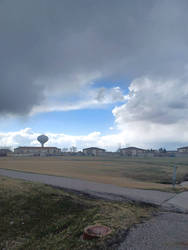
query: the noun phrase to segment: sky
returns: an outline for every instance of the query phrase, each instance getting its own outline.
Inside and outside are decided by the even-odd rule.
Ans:
[[[44,133],[49,137],[48,146],[56,146],[63,148],[75,146],[80,150],[86,147],[95,146],[115,151],[120,147],[135,146],[148,149],[163,147],[170,149],[188,145],[188,17],[188,0],[132,0],[102,0],[98,1],[88,0],[31,0],[0,0],[0,143],[0,147],[38,146],[37,136]]]

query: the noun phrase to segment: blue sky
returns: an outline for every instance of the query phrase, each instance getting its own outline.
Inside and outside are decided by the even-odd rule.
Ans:
[[[99,131],[104,134],[112,132],[108,129],[114,125],[114,118],[112,112],[112,104],[107,107],[101,108],[96,109],[94,108],[79,110],[55,112],[48,112],[46,113],[33,115],[32,117],[20,118],[10,118],[3,122],[0,126],[1,131],[5,132],[19,130],[28,127],[39,133],[45,133],[49,132],[58,133],[63,133],[75,135],[85,135],[94,131]]]
[[[117,105],[121,105],[123,102],[117,101],[113,103],[103,104],[98,107],[93,107],[80,109],[76,110],[60,111],[46,112],[38,113],[31,115],[22,116],[14,117],[15,116],[5,117],[0,124],[0,131],[5,132],[20,130],[24,128],[32,128],[35,132],[40,133],[45,133],[49,132],[56,133],[62,133],[74,135],[86,135],[95,131],[100,131],[104,135],[111,133],[113,127],[113,133],[116,128],[114,121],[114,117],[112,113],[113,108]],[[99,89],[103,88],[107,89],[111,89],[115,87],[121,87],[121,91],[125,96],[128,92],[127,86],[129,81],[117,81],[117,83],[107,81],[103,81],[99,81],[92,84],[92,89]],[[68,100],[74,103],[75,99],[71,96],[67,96],[64,100]]]

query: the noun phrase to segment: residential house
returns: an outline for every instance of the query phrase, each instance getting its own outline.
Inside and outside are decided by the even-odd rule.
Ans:
[[[176,150],[180,153],[188,153],[188,146],[184,147],[181,147]]]
[[[135,147],[126,147],[128,148],[124,148],[120,149],[120,154],[124,156],[144,156],[147,152],[147,150]]]
[[[100,148],[94,147],[89,147],[91,148],[87,148],[83,149],[84,156],[85,155],[96,156],[100,156],[105,155],[105,150]]]
[[[14,154],[27,155],[35,156],[46,155],[59,155],[61,153],[61,149],[60,149],[56,147],[19,147],[14,149]]]

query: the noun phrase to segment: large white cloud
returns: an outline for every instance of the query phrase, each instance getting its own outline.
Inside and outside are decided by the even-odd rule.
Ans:
[[[188,115],[187,117],[188,109],[188,83],[184,78],[182,79],[163,80],[159,79],[158,80],[146,77],[142,77],[133,81],[130,85],[126,103],[113,109],[113,112],[117,126],[123,132],[127,142],[139,146],[151,147],[160,145],[168,145],[174,147],[175,145],[188,144]]]
[[[171,126],[150,123],[144,122],[137,122],[133,122],[124,124],[121,128],[122,130],[113,134],[103,135],[99,132],[93,132],[87,135],[74,136],[61,133],[47,133],[49,140],[46,144],[48,146],[56,146],[62,148],[69,148],[72,146],[74,146],[81,150],[86,147],[90,147],[95,146],[99,147],[104,148],[108,151],[116,151],[119,147],[134,146],[141,147],[147,149],[153,148],[157,149],[161,147],[165,147],[168,149],[176,149],[178,146],[187,145],[188,139],[188,123],[184,124],[180,123],[174,124],[169,125]],[[29,128],[25,128],[25,129],[17,131],[6,133],[0,133],[0,143],[1,147],[11,147],[12,149],[19,146],[38,146],[40,145],[36,138],[40,135]]]
[[[75,146],[80,150],[86,147],[96,146],[104,148],[108,150],[117,150],[120,144],[124,143],[123,142],[122,136],[117,134],[104,136],[99,132],[94,132],[87,135],[81,136],[74,136],[68,135],[61,133],[47,133],[49,140],[46,144],[46,145],[51,146],[56,146],[62,148],[68,148],[72,146]],[[0,133],[0,145],[3,147],[9,147],[14,148],[20,146],[38,146],[40,145],[38,141],[37,140],[37,136],[38,138],[39,134],[35,132],[30,128],[25,128],[25,129],[17,131],[6,133]]]

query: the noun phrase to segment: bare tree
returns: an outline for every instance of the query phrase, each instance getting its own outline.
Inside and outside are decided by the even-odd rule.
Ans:
[[[77,152],[77,147],[73,146],[71,147],[70,148],[70,152],[74,152],[73,153]]]
[[[62,152],[68,152],[68,148],[62,148]]]

